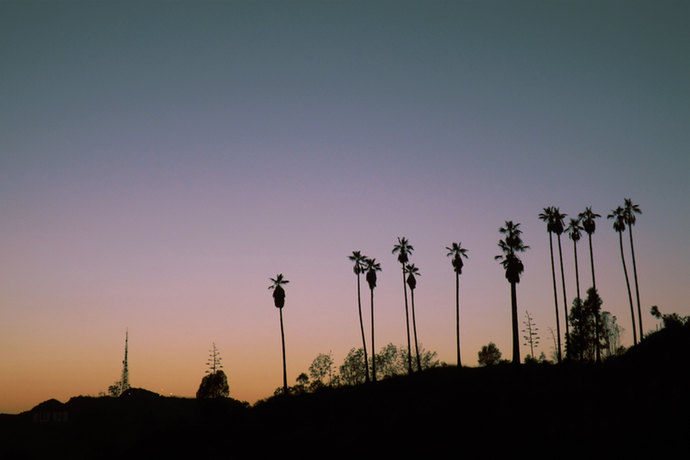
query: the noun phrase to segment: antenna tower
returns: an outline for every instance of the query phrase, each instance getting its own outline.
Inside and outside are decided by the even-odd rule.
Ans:
[[[125,353],[123,363],[123,369],[120,383],[121,385],[121,391],[123,392],[130,388],[129,380],[128,365],[128,329],[127,327],[126,332]]]

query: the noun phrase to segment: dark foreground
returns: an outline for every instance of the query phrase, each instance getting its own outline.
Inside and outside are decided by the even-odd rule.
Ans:
[[[501,365],[488,368],[436,368],[414,375],[384,380],[375,384],[330,389],[288,398],[273,398],[252,408],[232,399],[220,401],[161,397],[141,389],[119,398],[75,397],[65,404],[51,399],[20,415],[0,415],[0,459],[27,458],[195,458],[291,454],[308,458],[383,455],[464,455],[574,458],[587,456],[619,458],[625,455],[681,455],[686,452],[690,427],[690,327],[666,329],[652,335],[621,357],[601,365]]]

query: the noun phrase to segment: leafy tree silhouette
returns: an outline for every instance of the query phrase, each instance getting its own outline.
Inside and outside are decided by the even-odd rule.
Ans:
[[[460,338],[459,304],[459,277],[462,272],[463,264],[462,257],[468,258],[467,253],[467,249],[461,247],[461,242],[457,243],[453,242],[451,247],[445,247],[450,252],[446,255],[452,257],[451,261],[456,277],[456,337],[457,359],[457,367],[461,367]]]
[[[499,363],[502,354],[493,342],[491,342],[487,345],[481,347],[483,348],[478,352],[478,362],[480,366],[491,366]]]
[[[376,263],[375,258],[367,258],[365,260],[366,280],[370,288],[371,294],[371,347],[373,356],[372,361],[372,378],[375,383],[377,381],[376,368],[375,343],[374,313],[374,289],[376,288],[377,278],[376,271],[382,271],[380,263]]]
[[[539,214],[539,218],[543,221],[547,223],[547,230],[549,237],[551,260],[552,276],[554,296],[556,321],[557,333],[557,356],[559,364],[562,360],[561,338],[558,305],[558,300],[556,280],[554,259],[552,238],[552,234],[554,230],[554,214],[555,208],[553,207],[542,208],[544,212]]]
[[[416,324],[415,304],[414,297],[414,291],[416,287],[416,276],[421,276],[417,267],[413,264],[408,264],[405,270],[408,275],[407,279],[407,283],[410,288],[411,296],[412,311],[413,329],[415,345],[417,367],[418,371],[422,371],[422,364],[420,358],[417,335]]]
[[[206,373],[202,381],[196,394],[197,399],[210,398],[225,398],[229,396],[229,388],[226,376],[222,369],[221,358],[215,342],[214,342],[211,349],[209,358],[206,364],[209,368]]]
[[[520,276],[524,271],[524,265],[516,253],[523,252],[530,247],[526,245],[525,246],[520,236],[522,232],[519,228],[520,223],[515,224],[511,221],[505,221],[505,227],[498,228],[500,233],[506,235],[504,240],[499,240],[498,246],[504,253],[494,257],[495,260],[499,260],[505,270],[505,276],[511,286],[511,301],[512,321],[513,343],[513,364],[520,365],[520,344],[517,311],[517,300],[516,285],[520,280]]]
[[[364,352],[366,382],[369,382],[368,361],[366,344],[363,321],[361,303],[360,275],[364,270],[364,264],[366,257],[361,254],[361,251],[353,251],[352,255],[347,257],[349,260],[354,262],[353,270],[357,277],[357,286],[358,304],[360,325]]]
[[[283,364],[283,394],[288,397],[289,393],[287,382],[286,359],[285,344],[283,318],[283,314],[282,313],[285,302],[285,292],[282,286],[289,283],[289,280],[283,278],[283,274],[279,274],[276,278],[270,278],[270,280],[273,284],[267,289],[273,290],[274,305],[280,310],[280,320]]]
[[[409,313],[407,295],[407,287],[405,273],[405,266],[409,260],[409,256],[414,249],[405,237],[402,238],[398,237],[398,244],[393,247],[392,254],[398,253],[397,260],[401,263],[402,269],[404,293],[406,318],[408,354],[408,371],[410,375],[413,371],[412,369],[411,350],[410,330],[409,323]]]
[[[606,217],[609,219],[614,219],[613,227],[615,231],[619,233],[619,237],[621,257],[625,276],[631,312],[631,316],[633,328],[633,339],[635,346],[637,343],[637,337],[634,313],[634,309],[628,274],[624,256],[622,234],[625,230],[626,226],[626,217],[624,207],[619,206]]]
[[[638,280],[636,268],[636,263],[633,239],[632,229],[636,222],[636,218],[635,214],[642,214],[638,204],[633,204],[631,199],[624,199],[625,220],[627,225],[628,225],[631,248],[635,286],[637,306],[638,308],[638,313],[640,336],[641,340],[644,336],[640,301]]]
[[[595,219],[601,217],[601,215],[597,214],[592,211],[591,207],[587,207],[585,211],[579,214],[579,217],[582,223],[584,230],[588,235],[590,254],[592,278],[592,286],[596,292],[596,283],[594,263],[592,240],[592,235],[595,233],[596,227]],[[597,363],[601,363],[601,337],[597,337],[597,342],[596,359]],[[596,318],[597,324],[597,333],[599,333],[601,320],[599,313],[597,312]]]
[[[588,296],[584,302],[579,297],[574,299],[570,314],[568,319],[572,327],[571,339],[569,345],[568,356],[574,360],[583,361],[592,361],[596,358],[597,341],[601,333],[597,333],[598,324],[596,318],[603,302],[594,288],[589,288],[587,292]]]

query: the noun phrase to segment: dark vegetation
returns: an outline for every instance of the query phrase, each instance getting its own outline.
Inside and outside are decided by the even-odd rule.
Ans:
[[[687,392],[690,382],[690,326],[686,323],[655,331],[622,356],[612,357],[600,365],[570,361],[560,364],[500,365],[476,368],[439,367],[369,383],[335,388],[327,386],[287,398],[279,395],[251,406],[230,398],[210,399],[167,398],[141,389],[129,389],[119,397],[74,397],[64,404],[51,399],[24,413],[0,417],[0,428],[3,439],[0,458],[192,458],[287,453],[314,458],[329,452],[345,457],[366,452],[391,455],[416,453],[426,455],[446,452],[448,448],[477,449],[487,455],[505,453],[505,446],[529,443],[533,452],[569,458],[585,455],[608,456],[677,454],[684,449],[690,422]],[[414,437],[405,434],[413,426]],[[365,437],[363,445],[353,441]]]

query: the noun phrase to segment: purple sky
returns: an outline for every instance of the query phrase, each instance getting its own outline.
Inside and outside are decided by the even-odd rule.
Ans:
[[[415,249],[410,260],[421,270],[416,296],[419,341],[443,361],[455,363],[455,278],[445,247],[459,241],[470,251],[460,283],[463,363],[475,366],[480,347],[493,340],[506,358],[511,356],[510,288],[497,261],[498,228],[507,220],[520,222],[529,251],[524,254],[525,274],[517,289],[521,320],[528,309],[540,330],[540,350],[550,355],[549,327],[555,327],[547,231],[537,214],[550,205],[574,217],[588,206],[601,215],[594,238],[597,283],[604,305],[625,329],[623,343],[632,344],[631,322],[617,236],[605,216],[629,197],[643,209],[634,231],[645,330],[657,327],[648,308],[689,315],[690,135],[690,5],[677,2],[4,2],[0,11],[0,412],[19,413],[46,399],[98,394],[119,378],[126,326],[129,330],[131,384],[168,395],[193,396],[201,380],[212,341],[218,343],[233,397],[251,402],[270,395],[282,383],[279,319],[267,287],[279,272],[289,279],[285,313],[289,383],[319,354],[331,352],[339,365],[351,347],[360,347],[356,282],[348,256],[357,249],[383,264],[376,293],[377,347],[407,342],[400,267],[391,251],[398,237],[407,237]],[[568,297],[576,296],[572,242],[562,237]],[[592,284],[586,239],[578,246],[582,292]]]

